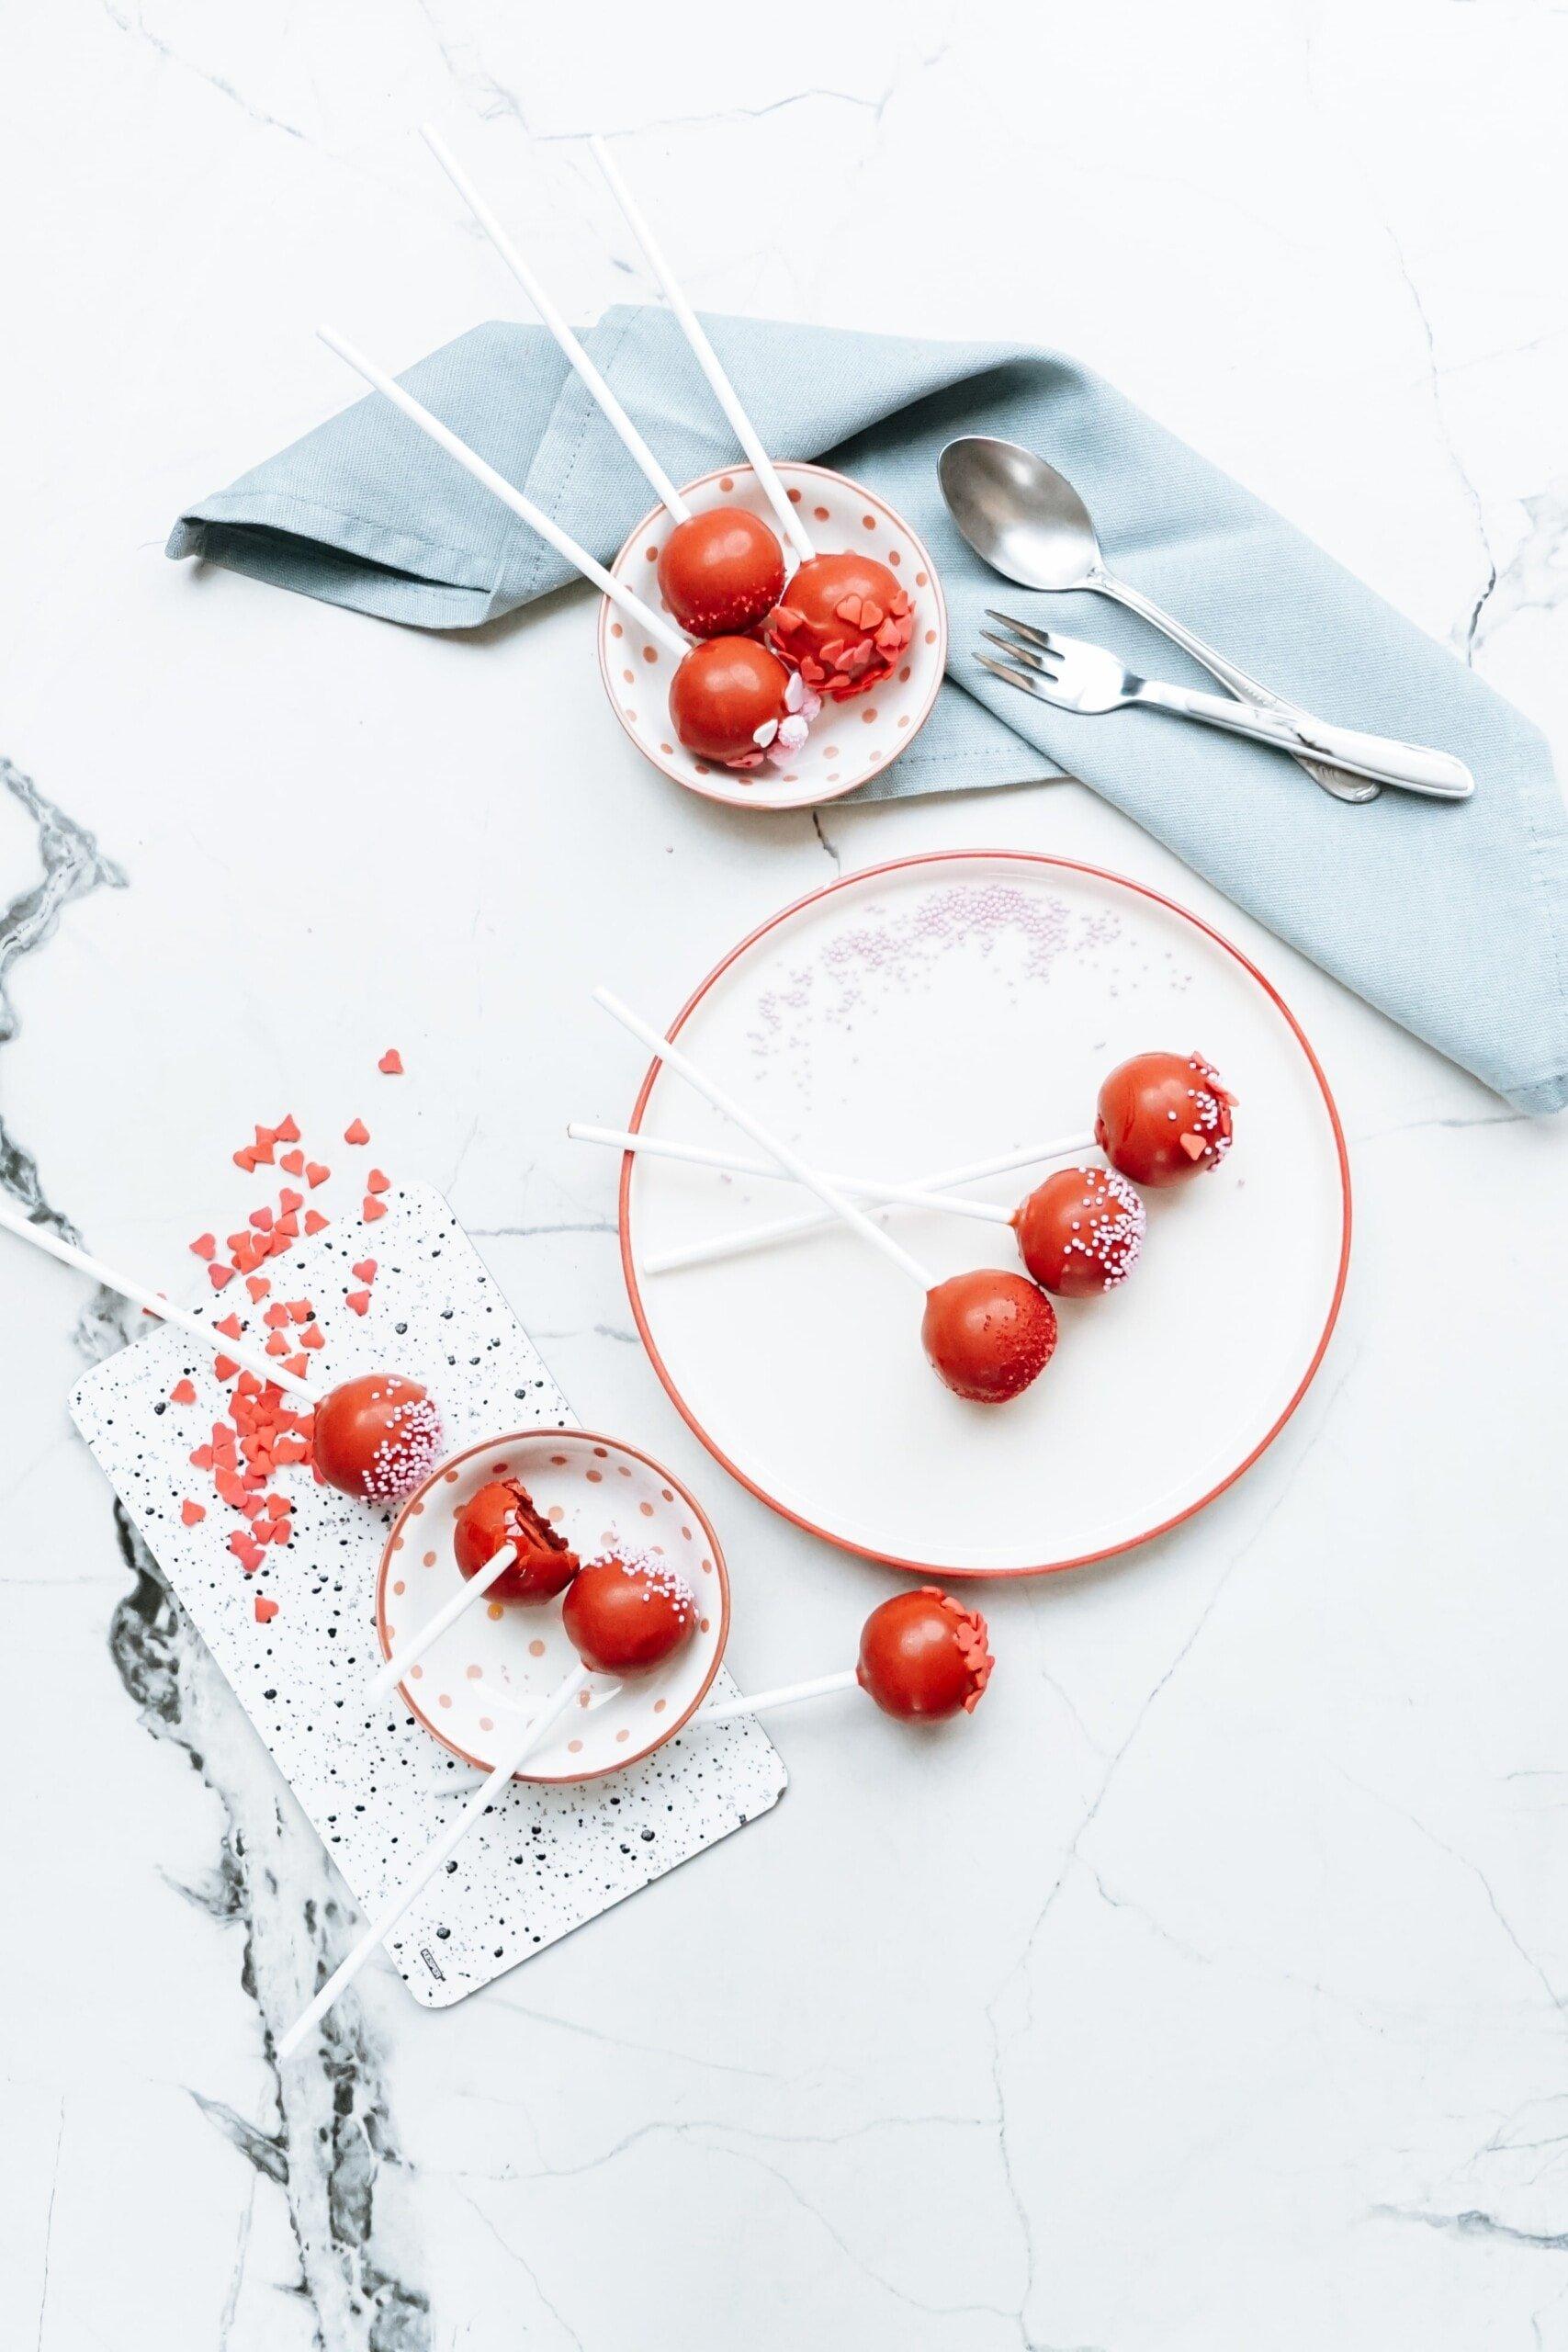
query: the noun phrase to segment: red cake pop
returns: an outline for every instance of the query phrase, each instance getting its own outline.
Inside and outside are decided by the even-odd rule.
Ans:
[[[1113,1289],[1125,1280],[1139,1261],[1147,1218],[1140,1195],[1119,1171],[1089,1166],[1066,1168],[1049,1176],[1026,1197],[1012,1219],[1025,1265],[1033,1280],[1047,1290],[1065,1296],[1084,1296]]]
[[[1216,1169],[1232,1145],[1234,1098],[1221,1083],[1215,1069],[1200,1056],[1156,1052],[1136,1056],[1113,1069],[1100,1089],[1095,1139],[1118,1169],[1136,1182],[1158,1188],[1185,1181],[1201,1170]]]
[[[897,1717],[939,1720],[975,1709],[987,1687],[994,1662],[988,1651],[987,1622],[938,1588],[923,1588],[892,1596],[871,1613],[863,1629],[856,1679],[884,1711]]]
[[[493,1479],[481,1487],[456,1512],[453,1546],[460,1573],[466,1580],[475,1577],[505,1544],[513,1547],[518,1557],[488,1588],[497,1600],[531,1604],[542,1602],[563,1590],[578,1572],[581,1562],[554,1527],[537,1510],[525,1487],[515,1478]]]
[[[1008,1401],[1026,1389],[1040,1374],[1055,1351],[1057,1336],[1056,1314],[1043,1291],[1021,1275],[987,1268],[960,1274],[932,1287],[928,1294],[921,1335],[928,1359],[947,1386],[967,1400],[987,1404]]]
[[[777,601],[785,582],[784,560],[779,542],[765,522],[743,507],[721,506],[687,516],[671,530],[658,561],[658,583],[670,611],[688,634],[704,639],[747,632],[761,621]]]
[[[562,1624],[584,1665],[593,1671],[623,1678],[649,1672],[669,1659],[690,1637],[697,1623],[696,1602],[690,1587],[657,1555],[634,1555],[624,1557],[610,1555],[585,1563],[570,1587],[563,1606]]]
[[[799,670],[807,687],[839,702],[864,692],[897,669],[913,635],[913,603],[890,570],[871,557],[843,553],[811,557],[797,568],[767,625],[768,639],[779,653]]]
[[[681,743],[695,755],[730,767],[757,767],[775,743],[795,749],[806,738],[803,684],[768,649],[749,637],[721,636],[698,644],[678,665],[671,687],[668,706]]]
[[[315,1408],[311,1440],[314,1466],[324,1482],[349,1495],[374,1501],[395,1501],[420,1484],[438,1461],[444,1438],[439,1414],[423,1385],[397,1374],[371,1372],[333,1387]]]

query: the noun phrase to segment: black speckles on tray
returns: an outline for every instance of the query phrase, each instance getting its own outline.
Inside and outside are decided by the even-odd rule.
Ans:
[[[284,1473],[295,1507],[295,1540],[248,1579],[226,1546],[235,1517],[215,1501],[187,1461],[220,1404],[208,1363],[191,1364],[189,1338],[168,1329],[148,1334],[85,1377],[71,1400],[78,1425],[364,1910],[380,1908],[474,1784],[474,1776],[400,1709],[370,1711],[355,1691],[380,1658],[371,1611],[377,1565],[392,1513],[356,1504],[315,1483],[302,1468]],[[612,1781],[555,1789],[513,1783],[416,1903],[389,1948],[412,1991],[427,2007],[452,2004],[772,1806],[785,1783],[781,1761],[760,1728],[742,1723],[671,1746]],[[513,1427],[572,1428],[575,1417],[440,1195],[413,1185],[388,1196],[389,1215],[372,1229],[339,1223],[279,1262],[317,1302],[327,1343],[317,1364],[324,1383],[379,1366],[423,1378],[438,1399],[451,1451]],[[367,1315],[357,1318],[338,1304],[338,1274],[370,1247],[381,1261]],[[167,1391],[181,1370],[197,1383],[196,1406],[170,1407]],[[177,1506],[187,1495],[209,1504],[203,1521],[186,1529]],[[264,1589],[281,1607],[265,1629],[254,1621],[254,1598]],[[513,1859],[525,1838],[529,1870],[519,1877]],[[714,1695],[734,1688],[721,1673]]]

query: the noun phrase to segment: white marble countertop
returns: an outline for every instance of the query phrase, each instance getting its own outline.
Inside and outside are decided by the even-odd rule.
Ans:
[[[40,2352],[389,2352],[797,2346],[1478,2352],[1568,2346],[1568,1895],[1560,1476],[1565,1136],[1529,1125],[1268,939],[1074,784],[752,822],[658,787],[605,717],[578,594],[474,641],[415,635],[162,559],[172,515],[344,399],[310,326],[322,313],[402,361],[505,305],[495,269],[412,135],[434,113],[481,174],[534,198],[581,317],[637,284],[603,248],[573,140],[595,125],[626,134],[638,184],[705,305],[896,330],[1027,336],[1073,348],[1316,537],[1567,743],[1568,314],[1557,207],[1568,14],[1541,1],[1299,0],[1064,10],[914,1],[896,14],[513,10],[491,0],[216,12],[191,0],[23,0],[0,27],[7,475],[0,600],[6,676],[0,781],[0,1182],[44,1197],[107,1256],[166,1270],[214,1213],[231,1142],[271,1098],[331,1116],[392,1039],[419,1072],[384,1119],[399,1169],[445,1186],[573,1397],[701,1481],[744,1580],[731,1660],[745,1683],[814,1671],[890,1581],[795,1533],[721,1477],[676,1419],[629,1331],[604,1165],[567,1145],[562,1122],[627,1106],[623,1045],[562,1011],[598,976],[669,1007],[742,927],[835,871],[925,846],[1038,845],[1121,867],[1195,905],[1276,975],[1323,1054],[1350,1135],[1359,1229],[1346,1311],[1322,1377],[1272,1453],[1198,1521],[1106,1570],[987,1598],[1008,1661],[957,1774],[825,1706],[776,1727],[795,1783],[776,1814],[448,2015],[417,2012],[388,1969],[363,1978],[331,2064],[276,2082],[265,2052],[319,1938],[341,1940],[332,1871],[190,1633],[143,1576],[62,1402],[87,1349],[79,1283],[14,1248],[4,1254],[0,1581],[6,1607],[1,2335]],[[904,191],[921,174],[936,194],[911,239]]]

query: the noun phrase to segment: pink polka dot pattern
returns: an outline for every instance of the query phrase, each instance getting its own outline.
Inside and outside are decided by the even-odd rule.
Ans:
[[[450,1544],[454,1517],[502,1459],[581,1558],[682,1553],[690,1561],[704,1523],[692,1497],[635,1451],[556,1430],[530,1437],[508,1435],[452,1459],[419,1496],[427,1555],[434,1562],[400,1601],[399,1642],[406,1643],[462,1587]],[[559,1599],[536,1608],[487,1600],[465,1612],[423,1666],[412,1665],[402,1687],[417,1720],[471,1765],[488,1768],[509,1719],[496,1705],[497,1696],[514,1712],[541,1702],[578,1663],[562,1624]],[[523,1780],[574,1779],[624,1770],[655,1754],[683,1724],[716,1669],[727,1624],[726,1609],[714,1606],[718,1564],[710,1547],[701,1555],[705,1605],[693,1640],[653,1677],[618,1681],[595,1675],[576,1695],[572,1747],[563,1728],[520,1768]]]

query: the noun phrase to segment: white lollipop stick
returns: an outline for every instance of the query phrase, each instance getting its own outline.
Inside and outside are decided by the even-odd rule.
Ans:
[[[423,1855],[409,1880],[371,1925],[278,2043],[279,2063],[289,2058],[400,1920],[423,1889],[589,1680],[588,1668],[580,1666],[558,1686],[538,1713],[533,1715],[449,1826]]]
[[[421,135],[519,285],[661,503],[679,522],[689,519],[691,510],[574,333],[511,240],[501,222],[433,127],[426,124]]]
[[[754,1141],[790,1175],[819,1199],[823,1204],[885,1255],[927,1295],[933,1286],[932,1277],[913,1256],[825,1179],[808,1167],[791,1148],[766,1129],[692,1062],[684,1052],[644,1022],[609,990],[600,988],[594,991],[595,1001]]]
[[[859,1676],[853,1668],[777,1688],[750,1697],[743,1695],[704,1709],[692,1718],[686,1728],[693,1729],[748,1717],[857,1687]]]
[[[940,1177],[925,1182],[895,1182],[819,1170],[833,1186],[852,1198],[866,1198],[886,1205],[900,1204],[955,1215],[987,1223],[1012,1224],[1014,1212],[992,1203],[953,1197],[942,1186],[959,1180]],[[769,1162],[726,1154],[699,1146],[635,1132],[606,1129],[580,1123],[568,1123],[568,1136],[636,1154],[713,1168],[724,1172],[773,1181],[793,1181]],[[648,1261],[648,1271],[659,1271],[660,1267]]]
[[[39,1225],[31,1223],[9,1204],[0,1201],[0,1225],[49,1255],[84,1273],[164,1321],[184,1329],[210,1349],[226,1354],[260,1378],[295,1395],[312,1406],[320,1403],[321,1392],[284,1368],[265,1353],[215,1331],[193,1314],[186,1311]]]
[[[483,1596],[517,1558],[515,1544],[503,1544],[485,1566],[441,1607],[423,1627],[380,1666],[367,1686],[367,1697],[376,1702],[398,1686],[411,1668]]]
[[[985,1159],[935,1171],[916,1184],[894,1188],[876,1181],[857,1182],[853,1189],[888,1207],[907,1204],[951,1210],[993,1222],[1010,1222],[1010,1213],[988,1204],[958,1202],[943,1197],[948,1189],[1072,1155],[1093,1147],[1092,1134],[1018,1148]],[[761,1223],[648,1256],[639,1262],[648,1275],[715,1261],[754,1248],[826,1229],[836,1220],[818,1211],[807,1212]],[[664,1144],[632,1135],[629,1144],[615,1136],[622,1148],[633,1146],[664,1156]],[[568,1129],[592,1140],[608,1140],[611,1131]],[[686,1158],[684,1147],[668,1156]],[[758,1166],[756,1174],[769,1172]]]
[[[588,144],[632,232],[640,247],[708,382],[753,468],[785,535],[802,560],[811,560],[816,550],[770,458],[696,317],[674,278],[664,257],[601,139],[593,135]]]
[[[652,638],[680,661],[691,649],[691,642],[569,536],[549,516],[500,474],[394,379],[332,330],[322,325],[316,330],[321,341],[547,543]]]

